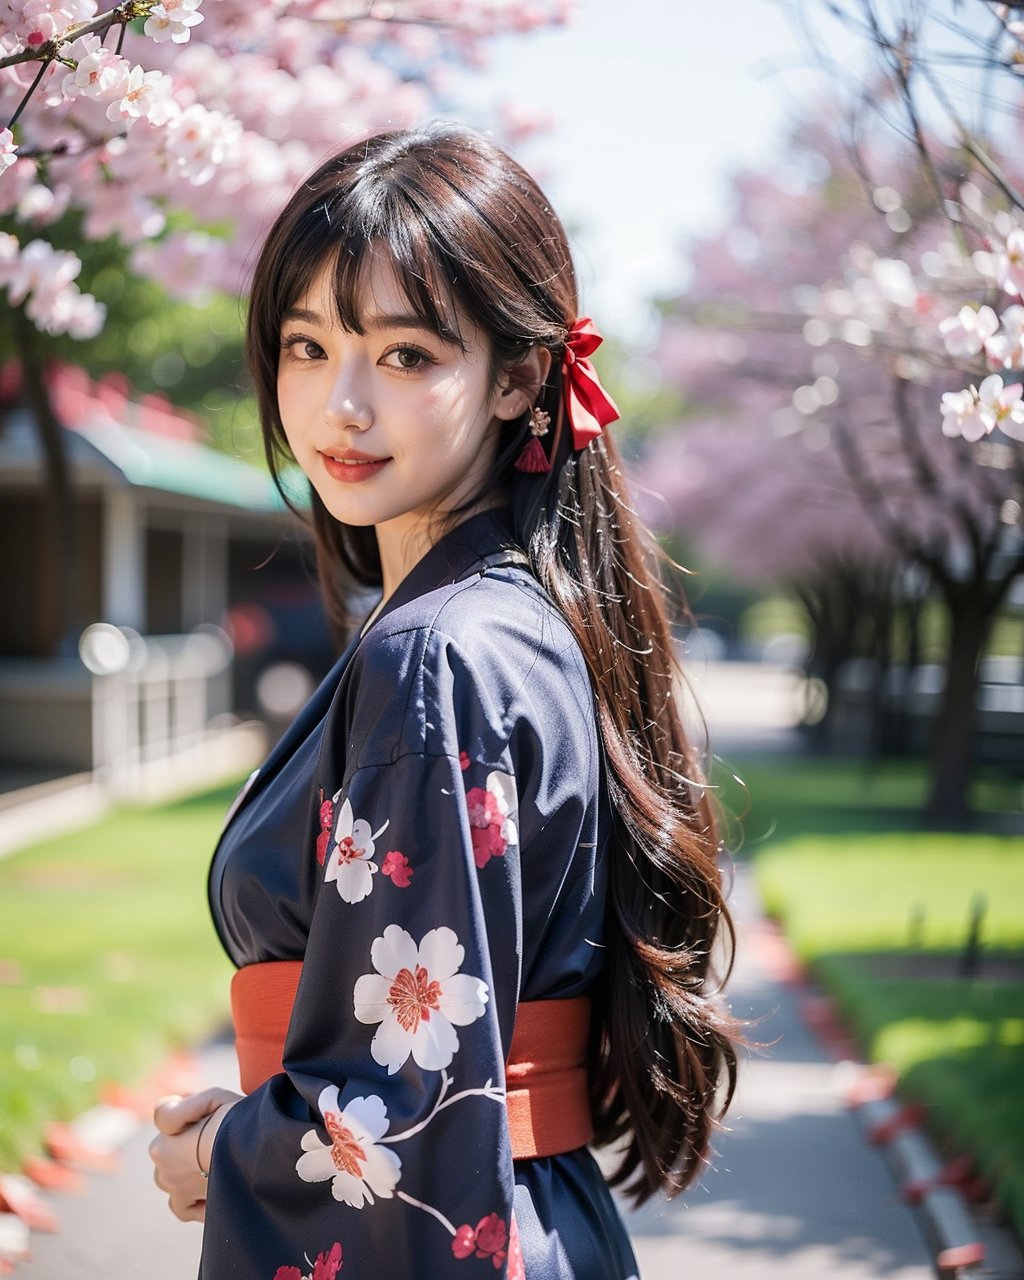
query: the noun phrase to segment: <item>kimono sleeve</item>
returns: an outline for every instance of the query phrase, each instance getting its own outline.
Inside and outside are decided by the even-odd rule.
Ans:
[[[521,904],[516,783],[507,744],[480,730],[481,703],[464,687],[440,700],[406,697],[401,685],[390,701],[422,708],[383,736],[381,720],[370,762],[359,752],[321,811],[329,837],[307,853],[323,864],[300,984],[285,1048],[284,1071],[234,1107],[217,1134],[211,1162],[202,1276],[276,1280],[332,1280],[340,1264],[344,1276],[486,1277],[518,1275],[518,1247],[512,1215],[513,1171],[504,1098],[504,1063],[510,1046],[520,983]],[[476,744],[472,759],[461,742]]]

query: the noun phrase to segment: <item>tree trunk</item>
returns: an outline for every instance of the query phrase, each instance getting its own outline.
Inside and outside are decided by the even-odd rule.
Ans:
[[[940,713],[935,727],[931,763],[930,791],[926,811],[929,818],[943,825],[964,825],[970,817],[968,794],[974,751],[973,737],[978,664],[992,618],[991,599],[983,583],[954,584],[944,591],[950,619],[950,637],[946,671],[946,682]]]
[[[45,506],[48,544],[46,550],[55,568],[53,580],[58,588],[51,602],[51,634],[55,652],[63,657],[77,652],[78,626],[76,522],[74,499],[64,441],[63,429],[54,412],[45,378],[45,362],[40,348],[45,339],[20,307],[15,310],[15,327],[25,395],[32,411],[43,452],[45,471]]]

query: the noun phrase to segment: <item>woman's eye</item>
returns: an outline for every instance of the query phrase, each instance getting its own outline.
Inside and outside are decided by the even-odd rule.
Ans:
[[[409,346],[399,346],[386,353],[381,362],[403,371],[415,371],[433,363],[433,359],[425,352],[417,348]]]
[[[289,351],[297,359],[303,362],[320,359],[324,354],[323,348],[317,343],[300,335],[289,335],[283,339],[281,343],[282,349]]]

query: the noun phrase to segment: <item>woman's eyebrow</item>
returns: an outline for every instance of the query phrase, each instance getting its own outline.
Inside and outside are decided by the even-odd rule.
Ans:
[[[326,322],[322,316],[317,312],[307,309],[292,307],[287,310],[282,317],[282,323],[293,320],[326,327]]]
[[[423,318],[413,313],[399,314],[401,313],[389,314],[380,313],[367,316],[363,322],[364,328],[375,331],[398,328],[421,330],[429,330],[430,326],[426,324]]]
[[[362,324],[364,329],[378,332],[387,329],[401,329],[426,330],[430,328],[421,317],[413,313],[396,313],[392,314],[378,313],[366,317]],[[284,312],[282,322],[294,321],[326,327],[328,323],[321,314],[312,310],[293,306]]]

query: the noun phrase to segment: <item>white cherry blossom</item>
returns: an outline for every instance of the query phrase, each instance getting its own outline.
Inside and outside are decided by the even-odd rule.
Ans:
[[[1000,317],[1002,331],[985,340],[985,350],[990,366],[997,368],[1010,369],[1024,368],[1024,306],[1014,305],[1007,308]]]
[[[393,1076],[411,1056],[420,1069],[435,1071],[448,1067],[460,1044],[454,1027],[469,1025],[483,1015],[488,998],[488,985],[478,978],[457,973],[466,953],[453,930],[444,926],[427,932],[418,947],[409,933],[393,923],[371,945],[371,961],[377,973],[359,976],[354,989],[355,1018],[365,1024],[380,1023],[371,1043],[371,1056]]]
[[[1006,252],[998,258],[998,283],[1005,292],[1015,296],[1024,297],[1024,228],[1018,227],[1009,233],[1006,240]]]
[[[17,146],[14,141],[12,131],[8,128],[2,128],[0,132],[0,177],[18,161]]]
[[[353,1098],[343,1109],[339,1104],[339,1089],[329,1085],[321,1092],[318,1102],[329,1140],[325,1144],[315,1130],[309,1130],[300,1141],[304,1152],[295,1165],[300,1178],[307,1182],[332,1181],[332,1193],[335,1199],[358,1209],[375,1202],[373,1198],[390,1199],[400,1178],[401,1164],[399,1157],[386,1147],[377,1144],[389,1129],[386,1106],[376,1095]]]
[[[107,107],[106,117],[113,122],[130,122],[142,117],[151,118],[155,108],[166,101],[171,91],[171,79],[159,70],[146,71],[140,64],[132,68],[122,88],[122,96]]]
[[[943,320],[938,327],[948,353],[958,359],[979,354],[989,338],[996,333],[999,327],[999,319],[991,307],[984,305],[976,309],[969,306],[962,306],[957,315]]]
[[[90,34],[80,41],[83,51],[79,57],[77,68],[65,75],[62,86],[65,97],[74,98],[79,96],[101,100],[119,96],[128,80],[129,66],[128,61],[103,45],[98,36]]]
[[[987,424],[980,413],[976,391],[973,387],[962,391],[945,393],[942,398],[941,410],[943,415],[942,430],[944,435],[951,438],[961,437],[973,443],[985,436],[991,428]]]
[[[978,390],[979,412],[989,431],[998,428],[1011,437],[1024,439],[1024,385],[1017,383],[1005,387],[1001,376],[994,374],[984,379]]]
[[[372,834],[369,823],[362,819],[355,819],[350,801],[347,796],[339,812],[334,846],[325,871],[325,882],[335,882],[340,896],[346,902],[357,903],[369,895],[373,887],[373,877],[378,871],[378,865],[372,861],[375,851],[375,841],[388,826],[388,822]]]
[[[159,44],[169,40],[175,43],[187,43],[190,39],[190,28],[204,21],[203,15],[197,12],[201,0],[165,0],[165,3],[155,5],[144,25],[144,34]]]

